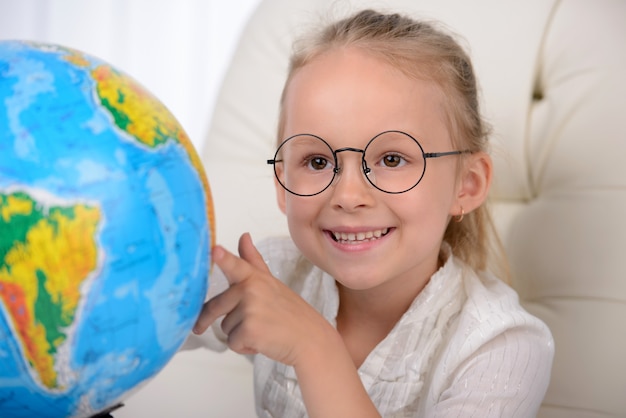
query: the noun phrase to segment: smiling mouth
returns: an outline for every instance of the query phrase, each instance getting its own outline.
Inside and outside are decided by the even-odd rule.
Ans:
[[[370,231],[351,233],[330,231],[331,236],[335,242],[346,244],[353,244],[376,240],[388,234],[389,232],[389,228],[382,229]]]

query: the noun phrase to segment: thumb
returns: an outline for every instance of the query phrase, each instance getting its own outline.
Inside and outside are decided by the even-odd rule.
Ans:
[[[261,270],[269,273],[269,270],[262,256],[254,245],[251,237],[249,233],[244,233],[240,238],[238,244],[238,251],[241,258],[249,263],[253,266]]]

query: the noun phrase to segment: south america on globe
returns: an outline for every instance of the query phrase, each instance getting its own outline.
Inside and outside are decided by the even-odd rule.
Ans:
[[[131,77],[95,57],[61,46],[21,41],[0,41],[0,417],[91,417],[118,404],[157,374],[169,361],[187,338],[204,301],[211,266],[210,251],[214,238],[214,220],[209,185],[200,160],[184,130],[167,108]]]

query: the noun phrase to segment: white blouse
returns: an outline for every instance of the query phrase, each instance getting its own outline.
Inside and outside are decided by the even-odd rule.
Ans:
[[[386,338],[377,345],[358,370],[365,388],[383,417],[445,417],[535,417],[548,385],[554,351],[553,339],[547,326],[520,306],[517,294],[503,282],[487,274],[479,275],[450,254],[445,264],[434,275]],[[272,238],[259,243],[258,248],[275,277],[289,285],[334,325],[339,305],[338,291],[334,279],[307,261],[288,238]],[[257,354],[254,360],[254,382],[257,414],[261,417],[305,417],[306,413],[294,369]],[[201,337],[210,348],[224,350],[226,337],[217,323]],[[227,284],[224,275],[216,267],[211,276],[210,296],[223,290]]]

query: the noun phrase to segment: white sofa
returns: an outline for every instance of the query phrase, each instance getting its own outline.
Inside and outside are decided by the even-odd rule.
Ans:
[[[626,417],[626,168],[626,2],[619,0],[528,0],[523,2],[440,0],[355,1],[315,0],[264,0],[245,29],[218,98],[202,154],[214,195],[218,241],[235,250],[238,235],[249,230],[254,238],[286,233],[286,224],[274,201],[272,170],[264,161],[273,155],[278,103],[292,38],[330,9],[333,15],[343,15],[358,5],[411,13],[417,16],[440,19],[467,39],[484,93],[484,108],[495,129],[492,139],[497,176],[492,195],[496,221],[510,258],[514,285],[527,309],[544,320],[554,333],[556,349],[552,380],[539,415],[543,418]],[[245,417],[254,415],[250,365],[233,353],[218,354],[201,349],[178,354],[159,376],[133,396],[115,416]]]

